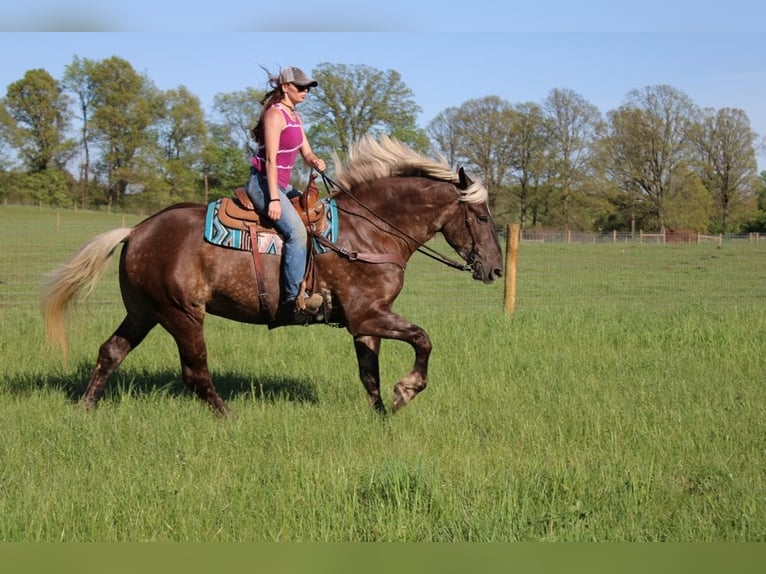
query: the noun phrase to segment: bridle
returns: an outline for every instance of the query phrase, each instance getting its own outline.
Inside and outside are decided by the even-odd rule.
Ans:
[[[350,198],[365,210],[383,223],[397,232],[405,239],[417,245],[416,251],[457,270],[473,272],[474,268],[477,248],[477,242],[474,230],[471,224],[471,216],[466,209],[466,225],[472,240],[472,247],[465,264],[457,261],[424,244],[397,226],[388,221],[387,219],[365,204],[347,189],[331,179],[325,172],[317,169],[324,183],[327,188],[333,187]]]

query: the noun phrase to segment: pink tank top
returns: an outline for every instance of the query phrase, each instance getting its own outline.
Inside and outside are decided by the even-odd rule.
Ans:
[[[281,103],[274,104],[283,114],[286,124],[280,134],[279,147],[276,158],[278,173],[277,183],[280,188],[285,188],[289,185],[293,168],[298,154],[303,143],[303,133],[301,120],[297,113],[294,121]],[[257,151],[252,160],[252,164],[259,173],[265,173],[265,144],[259,143]]]

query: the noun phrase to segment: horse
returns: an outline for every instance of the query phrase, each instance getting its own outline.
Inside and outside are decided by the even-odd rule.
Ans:
[[[502,276],[503,260],[495,226],[487,204],[488,194],[480,181],[469,178],[462,167],[454,172],[446,163],[418,153],[395,138],[365,136],[353,144],[342,161],[335,155],[335,180],[328,179],[336,188],[330,194],[337,208],[338,239],[313,257],[315,287],[327,300],[325,316],[310,323],[345,327],[353,340],[360,378],[372,409],[387,413],[380,389],[379,353],[382,339],[406,341],[414,350],[413,368],[394,384],[392,411],[397,411],[425,389],[432,342],[424,329],[392,311],[392,306],[403,287],[406,264],[438,232],[466,263],[462,266],[435,252],[447,263],[472,273],[472,278],[487,284]],[[203,325],[206,313],[240,322],[274,327],[269,311],[279,304],[280,255],[261,256],[264,293],[259,293],[253,254],[212,244],[202,236],[208,204],[182,203],[167,207],[130,228],[117,228],[92,237],[66,262],[47,274],[41,300],[47,340],[66,357],[68,348],[65,319],[70,304],[83,292],[91,292],[120,243],[119,286],[126,315],[117,328],[102,344],[88,384],[79,402],[87,410],[96,406],[111,375],[157,324],[173,337],[179,353],[183,383],[220,416],[232,413],[215,389],[208,367]]]

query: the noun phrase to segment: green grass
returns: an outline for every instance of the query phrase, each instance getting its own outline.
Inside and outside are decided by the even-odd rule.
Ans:
[[[207,331],[211,368],[218,389],[238,416],[219,421],[179,383],[177,353],[167,333],[156,329],[115,375],[99,410],[86,414],[75,407],[99,346],[123,316],[113,299],[116,277],[108,271],[92,306],[77,308],[71,324],[71,360],[66,366],[46,348],[37,306],[17,303],[0,305],[0,541],[19,541],[764,541],[766,537],[766,389],[766,325],[764,248],[756,246],[596,246],[524,244],[520,252],[517,311],[512,318],[502,314],[503,285],[483,286],[422,256],[413,259],[397,309],[427,329],[434,343],[428,390],[395,416],[379,417],[370,412],[359,380],[350,338],[344,330],[321,327],[270,330],[209,317]],[[403,343],[383,342],[382,382],[389,402],[393,383],[412,366],[412,353]]]

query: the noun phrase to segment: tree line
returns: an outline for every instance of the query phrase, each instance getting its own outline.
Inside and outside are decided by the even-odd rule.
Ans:
[[[441,157],[454,167],[462,165],[483,181],[490,193],[491,207],[499,224],[516,222],[527,228],[541,227],[593,231],[624,231],[678,229],[720,233],[766,231],[766,172],[757,174],[756,152],[760,142],[745,112],[735,108],[699,108],[684,92],[665,84],[629,91],[623,105],[605,114],[571,89],[553,88],[543,102],[511,103],[493,94],[444,109],[422,129],[416,122],[421,109],[398,72],[365,66],[324,63],[311,71],[319,83],[300,110],[314,149],[323,157],[343,157],[353,142],[365,134],[389,134],[430,155]],[[117,56],[98,61],[75,56],[58,80],[43,69],[33,69],[9,86],[0,103],[0,195],[4,203],[36,203],[54,206],[156,210],[178,201],[206,201],[229,195],[246,181],[253,144],[249,130],[256,124],[264,91],[249,87],[237,92],[216,94],[209,118],[197,97],[184,86],[159,91],[151,79]],[[294,185],[305,185],[307,173],[299,168]]]

